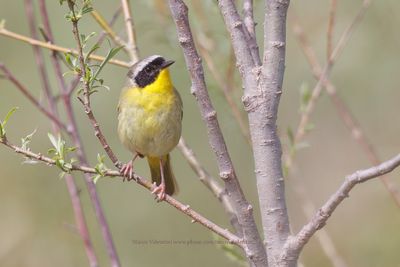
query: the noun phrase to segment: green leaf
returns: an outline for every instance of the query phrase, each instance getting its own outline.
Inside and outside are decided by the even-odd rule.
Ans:
[[[234,245],[229,243],[225,240],[213,233],[213,238],[218,248],[222,249],[227,257],[236,263],[240,266],[247,266],[245,258],[237,251],[237,249]]]
[[[63,169],[67,169],[69,172],[72,168],[72,164],[68,162],[69,163],[64,163],[63,167],[65,168]]]
[[[63,179],[67,172],[61,172],[59,175],[59,179]]]
[[[54,148],[56,148],[56,149],[58,153],[58,140],[50,133],[48,133],[48,137]]]
[[[76,66],[76,55],[70,52],[66,53],[64,53],[65,60],[67,64],[66,65],[70,70],[74,70],[74,69]],[[72,60],[73,59],[75,60]]]
[[[86,47],[87,42],[91,39],[89,38],[91,38],[96,35],[96,32],[91,32],[90,34],[86,36],[85,34],[82,34],[80,35],[81,39],[83,49],[85,47]]]
[[[97,155],[97,159],[99,163],[104,163],[104,160],[105,156],[98,153]]]
[[[99,44],[95,43],[97,44],[93,45],[85,57],[85,62],[87,62],[91,55],[93,53],[100,48]]]
[[[302,84],[300,88],[300,98],[301,96],[300,111],[303,112],[304,112],[309,103],[310,100],[312,95],[312,90],[311,92],[310,88],[307,83],[302,83]]]
[[[69,147],[66,149],[67,153],[70,152],[76,151],[77,147]]]
[[[289,126],[287,129],[287,133],[290,146],[293,147],[295,142],[295,139],[294,134],[291,128]]]
[[[19,107],[14,107],[9,111],[8,112],[2,122],[2,124],[3,128],[4,128],[10,118],[15,111],[19,109]]]
[[[65,19],[68,21],[72,21],[70,22],[78,20],[79,18],[72,13],[72,11],[68,12],[66,15],[65,13]]]
[[[100,175],[96,175],[91,179],[93,179],[93,183],[96,184],[101,177],[102,179],[102,176]]]
[[[62,170],[64,171],[63,167],[64,163],[64,160],[60,159],[56,159],[55,162],[56,166]]]
[[[5,19],[1,19],[0,22],[0,29],[4,29],[5,27],[6,20]]]
[[[19,107],[14,107],[10,110],[9,110],[5,117],[2,121],[0,119],[0,139],[1,139],[5,136],[6,132],[6,131],[5,127],[7,123],[12,115],[18,108]]]
[[[31,133],[29,134],[25,137],[21,138],[21,148],[24,150],[29,150],[28,144],[29,144],[32,139],[33,135],[36,133],[37,129],[36,129]]]
[[[282,168],[283,172],[283,177],[287,177],[289,172],[289,168],[288,168],[287,164],[284,164]]]
[[[93,7],[89,6],[84,6],[82,9],[81,14],[84,15],[91,12],[92,10],[93,12]]]
[[[110,49],[105,58],[101,63],[99,67],[93,76],[91,82],[91,87],[93,84],[96,80],[98,76],[104,67],[108,62],[110,60],[124,47],[122,46],[114,48],[112,48]]]

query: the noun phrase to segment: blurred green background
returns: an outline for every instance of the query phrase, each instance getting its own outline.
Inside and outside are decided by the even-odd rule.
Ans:
[[[0,266],[88,266],[81,239],[73,229],[74,219],[65,182],[58,178],[58,170],[43,164],[31,165],[22,164],[23,158],[0,145]],[[382,159],[386,159],[399,152],[400,140],[399,100],[400,38],[398,29],[400,18],[396,12],[400,7],[400,3],[395,0],[373,2],[335,66],[331,77],[340,94],[360,123]],[[144,245],[137,242],[152,240],[213,241],[213,235],[200,225],[191,223],[188,218],[164,203],[157,204],[149,193],[133,183],[124,183],[119,179],[101,179],[96,185],[123,266],[240,266],[228,258],[222,250],[213,245]],[[351,266],[371,267],[375,266],[400,267],[400,230],[400,210],[378,179],[355,187],[350,196],[336,211],[325,228],[331,236],[340,256]],[[295,192],[294,177],[305,185],[307,195],[318,208],[340,184],[346,174],[371,165],[366,156],[345,128],[329,98],[323,94],[312,117],[315,127],[306,138],[309,147],[298,152],[292,174],[285,183],[292,230],[297,232],[306,220],[301,208],[302,202]],[[141,56],[160,54],[177,61],[171,69],[174,81],[184,101],[183,136],[212,175],[218,176],[215,160],[207,141],[207,133],[190,90],[190,83],[180,47],[176,38],[175,27],[163,1],[131,1]],[[325,62],[326,33],[330,1],[315,1],[292,1],[289,12],[286,73],[278,123],[284,148],[287,148],[286,132],[288,128],[296,129],[299,120],[300,90],[301,85],[313,88],[315,84],[308,65],[291,29],[294,16],[298,18],[321,62]],[[7,127],[8,138],[15,143],[20,143],[20,138],[37,129],[31,147],[33,151],[45,153],[51,146],[46,134],[51,130],[48,119],[38,112],[8,80],[0,79],[0,118],[16,105],[20,108],[13,116]],[[259,215],[251,152],[230,112],[223,95],[207,70],[206,73],[210,94],[245,193],[255,208],[255,214],[258,222]],[[120,89],[125,83],[126,69],[110,65],[105,68],[102,77],[111,90],[102,90],[92,98],[93,109],[111,146],[123,162],[131,158],[116,136],[116,107]],[[224,227],[230,228],[229,223],[218,201],[198,180],[177,149],[173,154],[173,163],[180,188],[177,198]],[[45,101],[31,47],[24,43],[0,36],[0,59],[38,99]],[[228,37],[215,1],[186,1],[191,4],[203,5],[209,28],[207,32],[215,43],[212,54],[220,70],[225,71],[230,53]],[[0,0],[0,19],[5,19],[7,29],[29,36],[23,1]],[[53,31],[56,43],[65,47],[75,47],[70,25],[64,18],[66,7],[60,7],[57,1],[47,1]],[[107,256],[82,177],[76,175],[90,231],[101,266],[109,266]],[[83,141],[91,163],[95,164],[97,153],[103,153],[79,102],[74,98],[75,111]],[[357,13],[362,1],[338,1],[338,6],[334,38],[335,42]],[[301,259],[306,266],[332,266],[314,237],[304,250]],[[94,7],[109,20],[118,6],[119,1],[94,1]],[[81,22],[81,33],[102,32],[88,14]],[[263,1],[256,1],[255,11],[258,24],[258,39],[262,41]],[[58,90],[57,85],[48,56],[48,51],[44,51],[54,93]],[[205,26],[196,13],[190,12],[193,31]],[[135,166],[138,173],[148,177],[147,162],[138,160]],[[126,38],[121,16],[113,29]],[[399,171],[389,175],[396,187],[400,189]],[[233,97],[240,103],[241,92],[239,83]],[[121,51],[117,58],[129,60]]]

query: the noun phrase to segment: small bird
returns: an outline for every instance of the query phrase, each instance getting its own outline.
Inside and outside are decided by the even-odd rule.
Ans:
[[[181,97],[172,82],[168,68],[175,62],[158,55],[153,55],[138,62],[131,67],[128,73],[128,85],[122,89],[118,106],[118,134],[120,139],[124,146],[130,150],[134,155],[133,159],[122,167],[121,171],[128,180],[133,179],[133,162],[138,156],[147,158],[151,173],[152,181],[155,185],[155,189],[152,191],[160,202],[165,199],[165,194],[171,195],[177,192],[177,186],[171,166],[169,153],[173,150],[178,143],[181,135],[182,121],[183,114]]]

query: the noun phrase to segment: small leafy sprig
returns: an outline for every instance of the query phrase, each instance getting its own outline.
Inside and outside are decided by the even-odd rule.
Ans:
[[[84,52],[83,58],[85,71],[82,71],[80,64],[78,55],[71,53],[65,53],[65,59],[67,67],[71,70],[67,73],[72,73],[80,75],[85,72],[85,75],[81,79],[82,82],[89,85],[89,95],[95,93],[99,87],[103,87],[109,90],[108,86],[104,85],[104,80],[99,78],[99,75],[105,66],[124,46],[110,48],[112,47],[109,42],[110,47],[103,61],[99,64],[91,64],[89,58],[94,52],[100,48],[99,44],[95,43],[94,45],[87,50],[87,52]],[[91,0],[83,0],[82,6],[80,8],[76,3],[76,1],[68,1],[68,4],[73,6],[70,10],[65,16],[67,20],[75,23],[79,21],[82,17],[84,15],[93,11]],[[89,35],[81,34],[79,36],[81,47],[86,50],[87,45],[91,38],[97,34],[95,32],[91,32]],[[84,90],[82,88],[78,90],[78,94],[82,93]],[[67,0],[60,0],[60,4],[62,5]]]
[[[106,172],[108,168],[107,167],[104,162],[105,158],[105,156],[103,155],[97,154],[97,160],[98,162],[94,168],[97,174],[93,177],[93,182],[96,184],[99,179],[103,177],[105,177]]]
[[[60,174],[60,178],[64,178],[63,177],[66,173],[70,173],[72,168],[72,164],[77,161],[73,158],[71,158],[68,162],[67,157],[67,155],[71,152],[75,151],[77,147],[70,147],[66,146],[66,144],[65,140],[61,139],[61,137],[59,134],[57,138],[50,133],[48,133],[48,135],[49,139],[53,146],[53,148],[48,149],[48,154],[53,155],[52,159],[56,161],[55,162],[56,166],[60,168],[62,171]]]
[[[71,10],[71,11],[66,14],[65,17],[68,21],[75,22],[79,21],[83,16],[84,15],[93,11],[93,6],[92,8],[91,0],[83,0],[82,6],[79,9],[79,6],[75,12]],[[67,2],[67,0],[59,0],[60,5],[61,5],[65,2]],[[75,2],[77,1],[73,1],[75,6],[77,6]]]
[[[109,87],[104,84],[104,80],[99,78],[99,75],[105,66],[124,46],[110,48],[107,53],[103,61],[99,64],[94,64],[90,63],[90,56],[101,47],[96,43],[91,47],[85,55],[84,59],[86,71],[85,72],[86,76],[82,77],[82,81],[89,84],[90,89],[89,94],[94,94],[92,93],[98,92],[98,88],[102,87],[109,90]],[[70,71],[64,74],[71,73],[81,73],[81,70],[78,57],[76,54],[70,53],[65,53],[65,60]],[[87,36],[82,34],[80,37],[84,48],[86,46],[90,38],[96,34],[93,32]],[[78,94],[82,93],[83,89],[82,87],[78,92]]]
[[[12,115],[18,108],[19,107],[13,107],[12,109],[8,111],[8,112],[2,121],[1,119],[0,122],[0,140],[3,140],[6,136],[6,129],[5,127],[7,123]]]

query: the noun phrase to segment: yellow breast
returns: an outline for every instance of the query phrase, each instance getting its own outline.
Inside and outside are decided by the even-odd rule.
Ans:
[[[179,140],[181,133],[182,105],[179,95],[173,86],[169,74],[168,69],[164,69],[160,73],[155,81],[151,84],[143,88],[132,87],[124,89],[121,94],[119,105],[119,117],[118,132],[121,140],[126,147],[133,152],[138,152],[144,155],[155,156],[166,155],[175,147]]]

